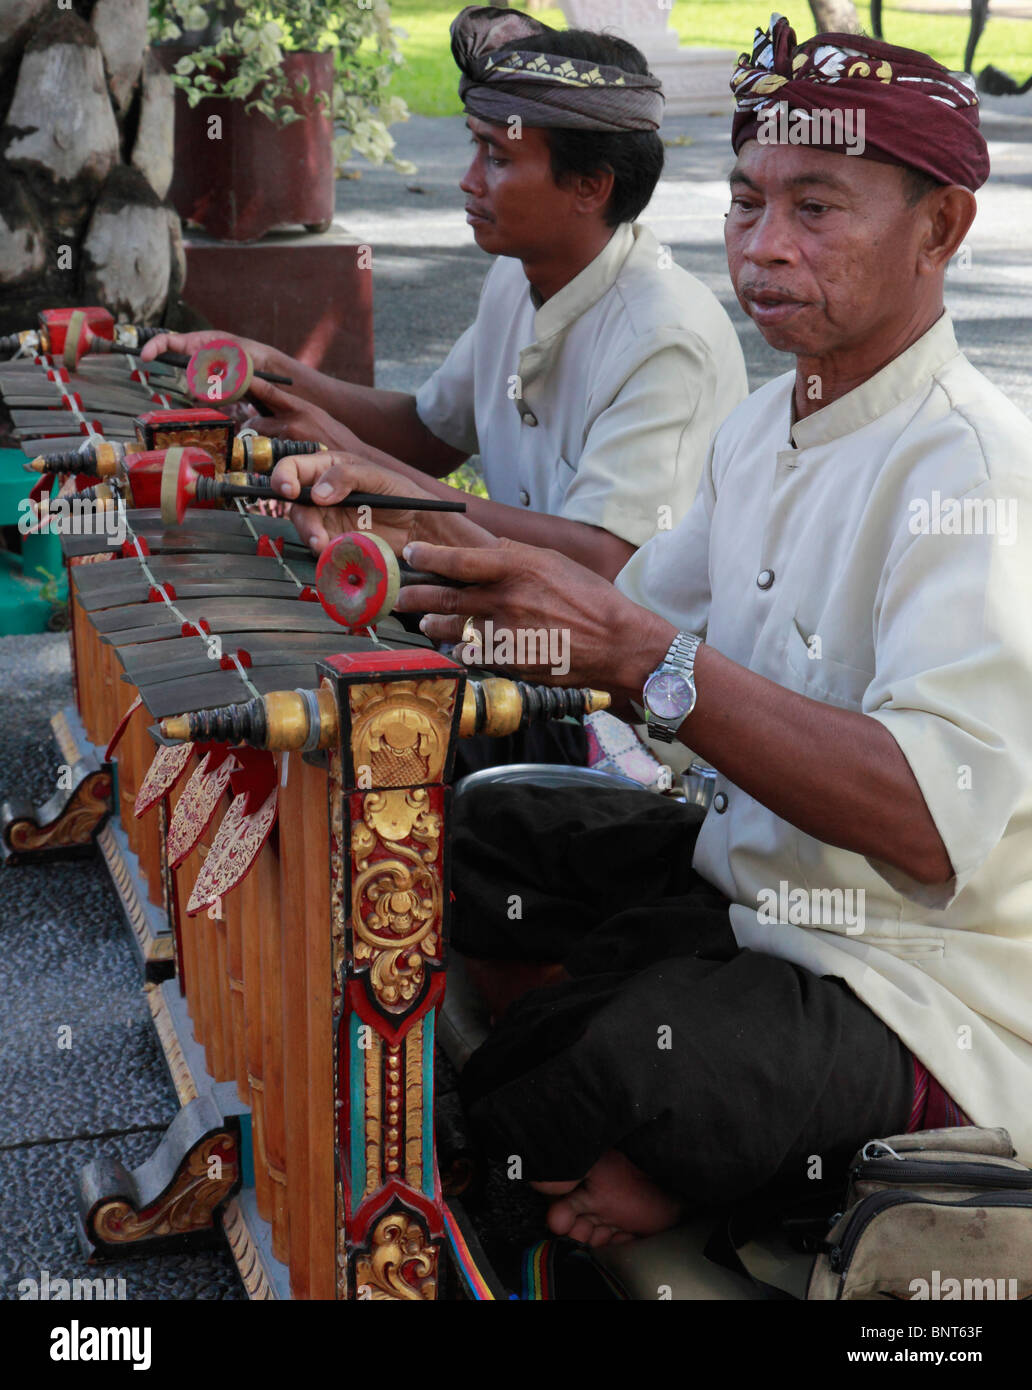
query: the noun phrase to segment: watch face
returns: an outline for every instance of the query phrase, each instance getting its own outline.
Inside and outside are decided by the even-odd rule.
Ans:
[[[643,690],[645,704],[652,715],[661,719],[673,719],[680,715],[685,717],[692,707],[694,693],[691,684],[686,676],[677,671],[661,671],[651,675]]]

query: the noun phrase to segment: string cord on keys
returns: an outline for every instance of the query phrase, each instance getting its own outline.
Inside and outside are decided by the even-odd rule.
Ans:
[[[234,500],[237,510],[244,519],[246,526],[254,540],[258,542],[260,538],[251,521],[244,499],[236,498]],[[298,579],[276,547],[271,547],[282,569],[296,585],[299,591],[307,587]],[[367,626],[365,630],[366,634],[376,646],[386,647],[386,644],[381,641],[372,626]]]
[[[180,624],[184,635],[197,637],[207,645],[210,634],[206,634],[197,623],[192,622],[177,606],[164,585],[159,583],[150,568],[138,537],[130,528],[126,517],[126,530],[142,572],[152,592],[157,595]],[[239,676],[250,697],[258,698],[261,694],[246,675],[245,670],[235,653],[229,659]],[[124,508],[119,500],[119,510],[124,514]]]

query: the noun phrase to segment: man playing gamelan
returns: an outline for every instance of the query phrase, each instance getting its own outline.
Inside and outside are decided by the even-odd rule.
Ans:
[[[546,623],[570,630],[573,663],[563,682],[607,687],[624,706],[644,705],[656,735],[685,741],[718,770],[716,794],[704,819],[654,796],[490,787],[462,797],[455,856],[456,946],[475,959],[498,1024],[462,1074],[471,1116],[492,1153],[521,1158],[523,1173],[552,1195],[551,1229],[597,1244],[659,1229],[676,1219],[686,1197],[732,1199],[773,1183],[804,1181],[816,1155],[828,1176],[866,1139],[960,1120],[1009,1128],[1021,1157],[1032,1160],[1032,551],[1032,428],[959,351],[943,303],[944,271],[968,232],[989,167],[971,84],[921,54],[853,35],[822,35],[801,45],[780,17],[735,70],[734,167],[725,242],[737,297],[771,345],[795,356],[795,367],[738,406],[716,436],[694,508],[678,528],[643,545],[612,586],[560,555],[488,537],[464,519],[397,517],[393,538],[417,567],[473,582],[473,588],[404,590],[401,605],[428,611],[427,631],[456,639],[467,614],[512,630]],[[761,142],[765,111],[784,101],[791,112],[863,111],[865,150]],[[388,477],[357,460],[335,460],[335,494]]]
[[[712,432],[747,392],[743,355],[728,315],[701,282],[677,265],[637,218],[651,197],[663,166],[661,87],[638,50],[621,39],[580,31],[556,31],[515,10],[469,6],[452,23],[452,42],[474,153],[461,185],[475,240],[495,260],[483,286],[476,320],[416,396],[335,381],[269,347],[246,341],[256,366],[292,377],[294,396],[255,379],[251,391],[281,419],[257,422],[267,432],[317,438],[383,461],[438,495],[455,496],[455,489],[433,482],[479,451],[489,499],[469,499],[470,516],[497,535],[553,547],[611,579],[643,541],[680,520],[693,500]],[[159,336],[143,353],[148,358],[169,347],[192,353],[212,334]],[[316,552],[327,542],[323,523],[315,512],[300,527]]]

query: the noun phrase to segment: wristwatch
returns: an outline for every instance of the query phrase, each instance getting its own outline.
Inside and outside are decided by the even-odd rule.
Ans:
[[[700,637],[689,632],[678,632],[662,662],[646,680],[643,692],[643,703],[646,714],[647,728],[650,737],[665,742],[673,742],[681,725],[695,707],[697,695],[694,677],[694,663],[697,651],[702,642]]]

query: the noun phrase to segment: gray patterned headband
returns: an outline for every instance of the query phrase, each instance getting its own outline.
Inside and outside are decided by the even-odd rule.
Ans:
[[[527,126],[576,128],[609,131],[657,130],[662,120],[664,100],[659,79],[588,61],[518,48],[520,39],[557,32],[522,12],[490,6],[468,6],[451,23],[452,51],[461,72],[459,94],[469,114],[493,123],[505,124],[511,116],[519,116]]]

